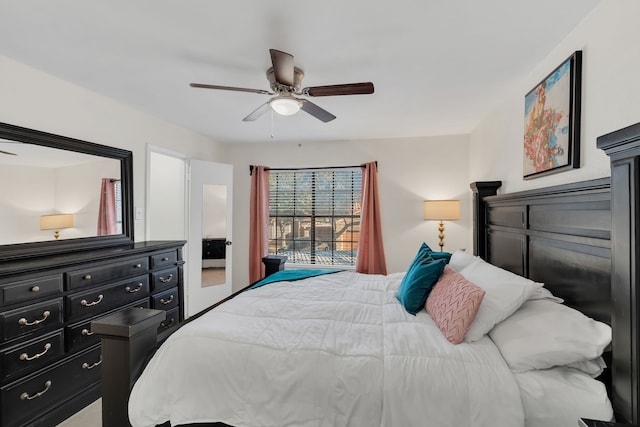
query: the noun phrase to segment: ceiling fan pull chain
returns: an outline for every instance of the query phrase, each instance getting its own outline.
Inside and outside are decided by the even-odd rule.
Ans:
[[[274,113],[272,108],[270,112],[271,122],[271,130],[270,134],[271,139],[274,139],[274,122],[273,117],[274,119]]]

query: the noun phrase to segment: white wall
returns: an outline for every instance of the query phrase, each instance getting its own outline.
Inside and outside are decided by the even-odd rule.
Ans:
[[[202,226],[203,238],[226,238],[227,234],[227,186],[221,185],[205,184],[203,187],[203,222]]]
[[[146,198],[146,144],[177,150],[192,158],[213,161],[224,161],[224,145],[216,143],[210,139],[156,118],[113,100],[49,75],[0,55],[0,69],[2,73],[0,84],[0,121],[11,124],[133,151],[134,175],[134,205],[144,207]],[[145,220],[135,220],[135,237],[137,241],[145,240]]]
[[[234,291],[248,283],[249,201],[250,183],[249,164],[262,165],[275,168],[356,165],[371,161],[378,161],[379,172],[378,176],[381,202],[383,234],[388,272],[405,271],[423,241],[438,250],[438,222],[423,221],[423,201],[429,199],[461,199],[461,221],[446,223],[446,241],[445,250],[454,250],[458,248],[471,248],[472,240],[471,195],[468,172],[468,136],[448,136],[404,139],[352,141],[331,141],[299,144],[293,143],[270,142],[234,146],[229,148],[229,158],[234,166]]]
[[[186,239],[185,184],[185,161],[181,159],[153,151],[149,151],[149,182],[146,217],[149,222],[147,226],[148,234],[147,238],[151,240],[181,240]]]
[[[636,0],[604,0],[523,80],[515,84],[511,93],[492,114],[477,127],[470,137],[470,180],[503,180],[502,192],[509,192],[610,176],[609,158],[595,146],[597,137],[640,121],[640,79],[637,74],[640,69],[640,50],[637,45],[640,38],[640,27],[637,21],[640,14],[640,3]],[[583,50],[581,137],[581,168],[527,181],[522,180],[522,153],[524,121],[524,95],[576,50]]]
[[[0,244],[7,244],[45,240],[53,240],[53,231],[40,232],[39,216],[50,211],[55,205],[54,187],[55,183],[55,169],[23,166],[2,165],[0,172],[0,212],[2,212],[2,220],[0,220]],[[20,187],[13,184],[20,181]]]

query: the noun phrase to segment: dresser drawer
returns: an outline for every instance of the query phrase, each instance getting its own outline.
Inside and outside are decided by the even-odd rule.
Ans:
[[[96,346],[62,361],[44,370],[36,375],[8,384],[0,388],[0,395],[2,410],[2,427],[14,427],[21,426],[35,416],[81,392],[89,385],[100,380],[100,370],[99,366],[101,362],[100,346]]]
[[[90,267],[65,273],[67,290],[71,290],[93,285],[98,285],[102,284],[125,277],[133,275],[138,275],[148,271],[149,267],[149,261],[148,257],[141,257],[117,263]]]
[[[91,322],[96,320],[96,318],[91,318],[65,327],[65,338],[66,348],[68,352],[72,352],[100,342],[100,338],[91,331]],[[103,317],[130,307],[150,308],[149,298],[144,298],[133,303],[105,313],[98,317]]]
[[[127,303],[128,303],[149,295],[149,279],[148,275],[142,275],[131,279],[81,292],[75,293],[66,297],[66,307],[67,321],[73,321],[99,315]]]
[[[167,289],[171,287],[177,286],[178,282],[178,270],[176,266],[172,268],[156,272],[152,272],[152,291]]]
[[[165,252],[160,254],[152,255],[150,258],[150,268],[154,269],[173,266],[177,263],[177,251],[173,250],[175,251]]]
[[[163,332],[169,329],[178,325],[179,321],[179,310],[177,307],[173,309],[166,312],[166,319],[159,325],[158,330],[159,336]]]
[[[63,335],[62,329],[55,332],[4,350],[0,351],[0,371],[3,379],[20,374],[25,374],[36,370],[41,367],[49,364],[64,354]]]
[[[2,339],[6,341],[15,338],[41,330],[50,328],[53,329],[62,326],[62,298],[58,298],[53,300],[31,305],[25,308],[16,309],[0,313],[0,323],[2,326]]]
[[[2,286],[0,293],[0,305],[8,305],[38,298],[62,293],[62,286],[63,282],[62,277],[62,273],[48,276],[15,281]]]
[[[179,296],[177,287],[175,287],[157,294],[152,295],[151,308],[156,309],[161,309],[167,311],[173,308],[178,306],[179,302]]]

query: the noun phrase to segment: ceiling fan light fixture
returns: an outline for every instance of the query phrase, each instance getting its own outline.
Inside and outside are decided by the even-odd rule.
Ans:
[[[299,111],[302,105],[302,101],[292,97],[280,96],[270,100],[269,104],[274,111],[279,114],[284,116],[288,116],[293,115]]]

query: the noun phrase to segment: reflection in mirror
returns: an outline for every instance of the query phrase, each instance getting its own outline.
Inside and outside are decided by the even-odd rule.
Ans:
[[[3,219],[0,223],[0,245],[122,234],[122,210],[119,160],[4,139],[0,139],[0,207]]]
[[[202,287],[225,284],[226,280],[226,264],[227,208],[227,189],[225,185],[215,185],[205,184],[203,187],[202,243],[203,241],[202,260]]]
[[[0,229],[0,262],[77,251],[133,244],[133,155],[131,151],[8,124],[0,122]],[[101,215],[100,203],[103,178],[113,184],[113,203],[109,202],[109,224],[116,223],[115,227],[99,228],[99,217],[107,218],[106,213]]]

